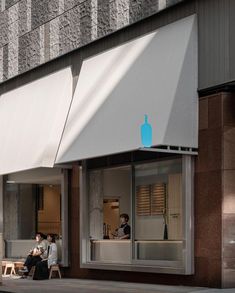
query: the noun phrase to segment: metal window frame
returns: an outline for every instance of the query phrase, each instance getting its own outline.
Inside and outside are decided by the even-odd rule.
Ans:
[[[185,238],[184,257],[185,274],[189,275],[190,274],[194,274],[194,156],[186,155],[183,158],[183,180],[184,192],[183,196],[184,198],[183,202],[184,216],[183,220],[184,226],[183,226]]]
[[[61,264],[64,268],[69,266],[69,259],[68,252],[69,248],[68,237],[68,170],[66,169],[62,169],[61,174],[61,219],[62,239],[62,255]]]
[[[86,161],[83,161],[80,170],[79,178],[80,182],[80,268],[98,269],[109,270],[132,271],[162,273],[173,274],[190,275],[194,274],[194,204],[193,206],[194,198],[194,157],[190,154],[182,154],[182,162],[183,202],[183,238],[185,239],[183,247],[183,262],[173,261],[138,261],[134,259],[134,241],[132,241],[131,249],[132,251],[132,259],[131,264],[119,264],[90,261],[89,243],[88,236],[89,222],[87,210],[88,210],[87,175],[87,170]],[[133,173],[135,165],[139,165],[141,163],[136,163],[128,164],[125,166],[130,166],[132,171],[132,178],[131,182],[132,186],[131,209],[132,228],[135,225],[133,215],[134,196],[133,195],[134,173]],[[132,239],[134,239],[134,228],[132,230]]]

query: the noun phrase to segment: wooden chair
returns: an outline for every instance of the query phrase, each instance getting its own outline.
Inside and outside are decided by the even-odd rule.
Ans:
[[[50,279],[51,279],[53,272],[57,272],[60,279],[61,279],[61,275],[60,268],[58,264],[54,264],[56,265],[51,265],[50,269],[49,278]]]

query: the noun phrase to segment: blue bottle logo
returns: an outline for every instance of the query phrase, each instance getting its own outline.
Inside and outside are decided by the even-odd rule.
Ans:
[[[152,127],[148,122],[148,117],[149,116],[145,115],[145,120],[144,124],[141,125],[141,140],[144,147],[151,147],[152,145]]]

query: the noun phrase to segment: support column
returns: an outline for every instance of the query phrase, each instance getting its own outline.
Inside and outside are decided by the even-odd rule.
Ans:
[[[62,195],[61,202],[61,207],[62,227],[62,254],[63,266],[67,267],[69,265],[69,261],[68,250],[69,249],[68,244],[68,170],[64,169],[63,169],[62,173],[61,186],[61,197]]]
[[[222,190],[223,186],[222,181],[222,155],[223,145],[222,140],[223,126],[222,122],[223,118],[222,109],[222,93],[221,93],[200,98],[199,103],[199,153],[196,160],[195,171],[195,259],[195,273],[198,286],[213,287],[222,287],[221,273],[222,235],[222,209],[221,205],[222,199]]]

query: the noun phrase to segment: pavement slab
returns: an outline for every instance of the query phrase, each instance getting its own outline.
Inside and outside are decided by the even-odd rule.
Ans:
[[[34,281],[30,279],[22,279],[6,277],[3,280],[3,284],[0,288],[0,292],[25,293],[55,293],[73,293],[77,292],[82,293],[146,293],[212,293],[235,293],[235,289],[213,289],[198,287],[174,286],[159,285],[145,284],[129,283],[125,282],[103,281],[94,280],[74,279],[55,279],[39,281]]]

